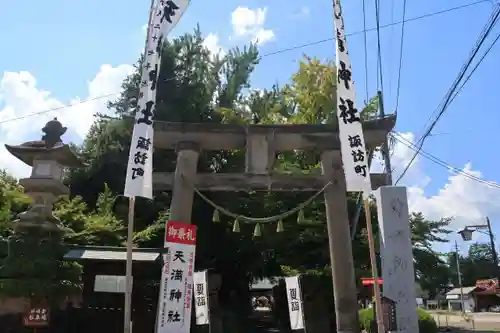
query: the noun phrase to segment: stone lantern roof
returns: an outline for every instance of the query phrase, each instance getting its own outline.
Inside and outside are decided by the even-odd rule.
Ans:
[[[19,145],[5,145],[6,149],[14,156],[28,165],[33,167],[35,159],[53,160],[65,167],[80,168],[86,166],[83,162],[79,160],[75,153],[70,149],[69,145],[63,143],[61,137],[66,132],[67,128],[62,125],[56,118],[55,118],[46,124],[42,130],[45,134],[43,135],[41,140],[31,141],[26,142]]]

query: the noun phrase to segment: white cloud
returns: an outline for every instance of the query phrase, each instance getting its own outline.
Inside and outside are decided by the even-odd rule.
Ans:
[[[29,167],[18,161],[5,150],[4,144],[19,144],[25,141],[41,139],[41,129],[48,120],[56,117],[66,126],[77,134],[80,140],[84,138],[93,121],[95,113],[108,113],[106,105],[108,101],[116,98],[121,89],[121,84],[124,78],[133,72],[133,67],[129,65],[122,65],[115,67],[108,65],[102,65],[99,72],[88,84],[88,96],[82,101],[78,96],[71,100],[72,107],[65,107],[66,104],[52,96],[49,92],[37,87],[36,78],[28,72],[5,72],[0,82],[0,169],[4,168],[17,177],[26,177],[29,173]],[[39,115],[30,116],[35,113],[53,109],[53,111],[43,113]],[[13,121],[9,121],[16,118],[21,118]]]
[[[219,54],[222,58],[226,53],[223,48],[219,45],[219,39],[217,35],[212,33],[211,33],[204,39],[203,44],[207,49],[215,55]]]
[[[489,216],[492,221],[500,221],[500,203],[498,199],[500,189],[479,182],[471,179],[466,176],[449,171],[450,173],[444,184],[439,184],[440,188],[434,195],[426,195],[426,188],[434,181],[431,177],[426,175],[417,156],[415,160],[400,184],[407,186],[410,211],[422,212],[427,217],[431,219],[438,219],[442,217],[454,217],[450,227],[454,232],[470,224],[483,224],[485,217]],[[415,152],[400,142],[396,142],[391,162],[394,170],[393,179],[397,179]],[[461,171],[481,179],[481,171],[474,170],[471,163],[467,163]],[[381,158],[379,154],[373,164],[372,171],[380,171]],[[414,133],[398,133],[406,140],[414,143]],[[481,238],[478,233],[476,239]],[[449,245],[445,245],[448,251]],[[456,234],[450,237],[455,238]]]
[[[237,7],[232,13],[231,20],[235,36],[240,37],[246,37],[261,45],[274,39],[274,32],[270,29],[264,28],[267,12],[267,8],[258,8],[254,10],[250,9],[247,7]]]

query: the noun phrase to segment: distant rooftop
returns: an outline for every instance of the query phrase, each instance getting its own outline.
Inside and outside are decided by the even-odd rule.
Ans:
[[[270,278],[263,278],[265,279],[258,280],[254,283],[251,285],[250,289],[255,290],[265,290],[272,289],[276,284],[277,286],[277,282],[273,283]],[[272,279],[276,279],[275,280],[279,279],[279,277],[276,277]]]
[[[67,252],[64,256],[64,259],[69,260],[86,260],[119,261],[126,261],[126,248],[122,247],[116,247],[83,246],[79,247],[74,247]],[[133,261],[152,262],[156,261],[160,256],[161,249],[138,249],[133,249],[132,257]]]

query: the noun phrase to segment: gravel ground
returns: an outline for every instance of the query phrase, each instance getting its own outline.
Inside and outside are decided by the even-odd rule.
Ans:
[[[468,321],[464,319],[461,315],[451,315],[433,314],[438,326],[443,328],[445,327],[458,328],[461,330],[453,330],[456,332],[500,332],[500,314],[492,313],[479,313],[475,314],[469,314],[471,319]]]

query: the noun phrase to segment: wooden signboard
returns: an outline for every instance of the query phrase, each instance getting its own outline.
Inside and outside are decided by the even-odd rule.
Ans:
[[[24,326],[33,328],[46,327],[49,325],[49,308],[45,302],[40,302],[36,303],[31,301],[30,304],[23,316],[23,322]]]
[[[383,321],[386,332],[394,332],[398,330],[397,326],[396,307],[396,302],[391,299],[387,297],[382,296],[381,301],[383,316]],[[374,318],[376,318],[376,308],[374,303],[373,307],[374,311]]]

